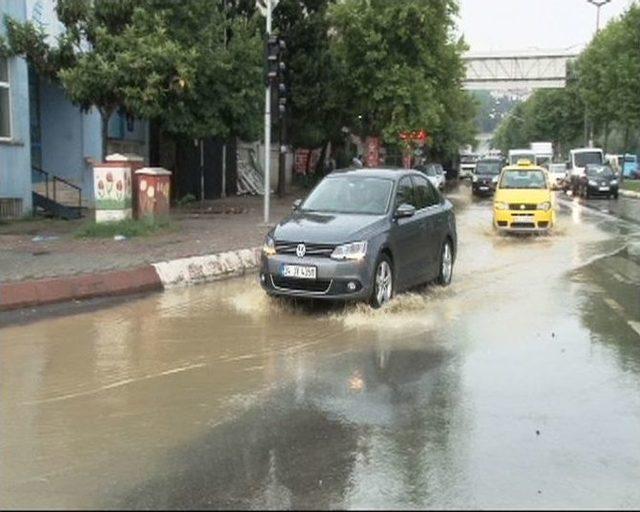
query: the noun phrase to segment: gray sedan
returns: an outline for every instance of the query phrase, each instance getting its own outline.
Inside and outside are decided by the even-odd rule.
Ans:
[[[263,248],[260,279],[263,287],[271,295],[343,300],[367,300],[376,308],[389,301],[395,293],[435,279],[443,286],[450,284],[457,247],[456,223],[451,203],[442,196],[421,172],[398,169],[359,169],[333,172],[322,180],[303,202],[296,201],[292,214],[283,220],[268,234]]]

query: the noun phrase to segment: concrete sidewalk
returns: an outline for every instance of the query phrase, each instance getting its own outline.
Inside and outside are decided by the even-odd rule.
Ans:
[[[259,260],[259,249],[269,228],[263,224],[262,197],[233,197],[227,199],[207,202],[202,210],[199,203],[172,211],[172,227],[161,233],[119,241],[112,239],[77,239],[74,234],[88,219],[73,222],[47,219],[22,221],[0,226],[0,311],[65,301],[159,290],[167,286],[205,282],[243,273],[255,269]],[[295,199],[304,195],[304,191],[297,191],[282,199],[272,198],[271,222],[275,223],[289,212]]]

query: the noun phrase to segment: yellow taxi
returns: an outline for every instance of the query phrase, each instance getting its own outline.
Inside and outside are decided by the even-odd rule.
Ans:
[[[548,175],[544,168],[533,165],[527,160],[520,160],[517,164],[504,167],[501,172],[494,197],[493,219],[494,227],[500,230],[516,232],[544,232],[549,230],[554,226],[556,219],[555,202]]]

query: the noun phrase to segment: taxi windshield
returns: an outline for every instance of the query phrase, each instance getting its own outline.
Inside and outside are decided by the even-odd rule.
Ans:
[[[545,177],[543,172],[539,170],[514,170],[506,170],[501,177],[499,188],[504,189],[543,189],[547,188]]]

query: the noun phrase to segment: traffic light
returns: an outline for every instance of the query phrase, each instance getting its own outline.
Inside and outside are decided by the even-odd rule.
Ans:
[[[281,39],[273,35],[268,38],[267,45],[267,86],[272,87],[276,92],[278,115],[281,120],[285,116],[287,107],[287,94],[288,92],[285,78],[287,67],[284,60],[286,49],[286,43]]]
[[[266,77],[267,85],[270,86],[276,84],[283,75],[286,70],[286,65],[283,61],[284,53],[286,49],[286,45],[283,40],[274,35],[270,35],[267,41],[267,53],[266,58],[267,62]]]

